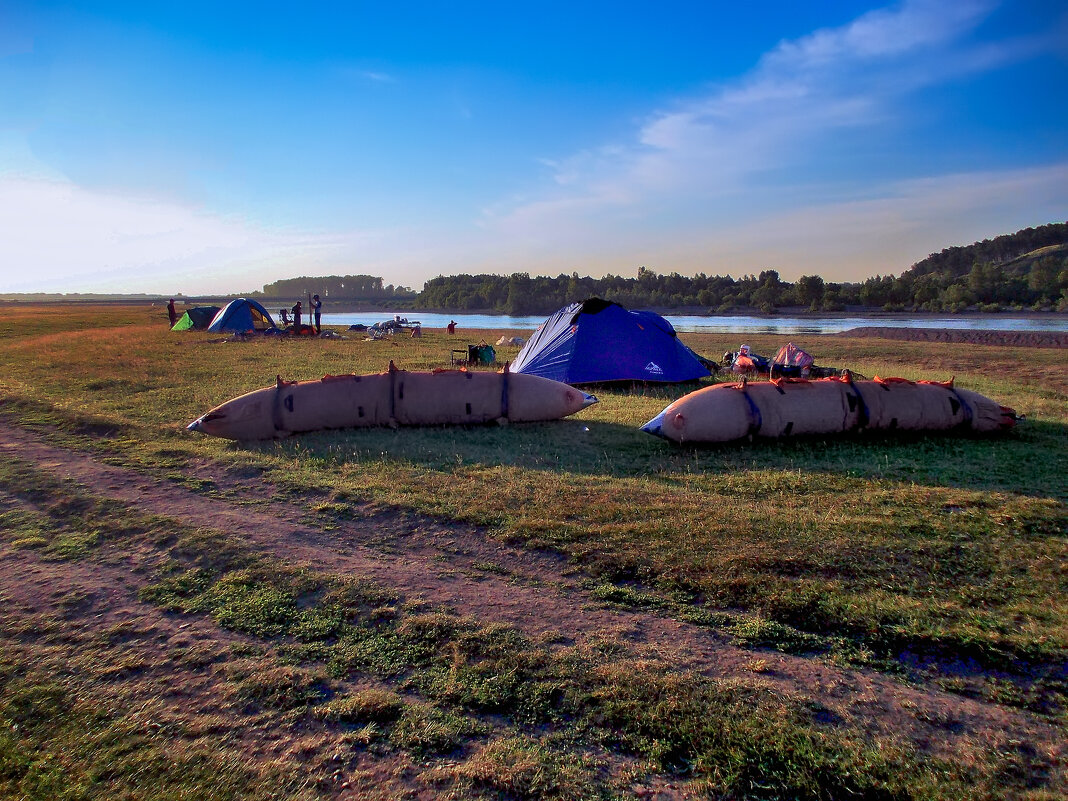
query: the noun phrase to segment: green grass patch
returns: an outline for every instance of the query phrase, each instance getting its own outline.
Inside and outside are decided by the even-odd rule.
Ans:
[[[266,798],[273,792],[295,792],[300,781],[292,777],[250,770],[241,755],[228,748],[184,744],[181,737],[165,737],[143,725],[145,721],[127,718],[94,701],[92,693],[70,681],[59,682],[34,675],[16,677],[8,676],[0,685],[0,796],[8,798],[73,800],[127,798],[150,799],[191,798],[195,797],[219,799]]]

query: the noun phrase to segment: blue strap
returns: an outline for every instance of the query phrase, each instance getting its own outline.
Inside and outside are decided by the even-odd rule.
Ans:
[[[747,433],[751,436],[759,431],[762,426],[762,417],[759,409],[750,397],[747,390],[747,382],[743,381],[739,388],[746,400],[750,411],[749,420],[749,428]]]

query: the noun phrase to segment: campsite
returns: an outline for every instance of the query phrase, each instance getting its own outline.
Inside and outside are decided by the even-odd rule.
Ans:
[[[876,376],[955,381],[1025,415],[1016,428],[998,435],[879,432],[683,447],[648,436],[638,427],[696,387],[737,379],[728,375],[678,383],[622,383],[597,386],[598,403],[560,420],[534,423],[330,430],[259,442],[233,442],[186,431],[187,424],[229,399],[282,380],[303,381],[334,375],[449,369],[451,350],[465,343],[441,330],[377,339],[339,329],[330,338],[261,336],[238,340],[199,330],[171,332],[161,311],[144,305],[29,305],[6,307],[0,321],[0,444],[0,555],[4,608],[0,647],[0,796],[35,798],[884,798],[1062,798],[1068,791],[1068,510],[1068,354],[1066,350],[828,335],[797,341],[818,363]],[[713,359],[745,342],[757,353],[775,354],[786,339],[737,333],[680,335],[693,352]],[[533,341],[529,330],[463,332],[468,342]],[[517,359],[520,344],[497,344],[497,364]]]

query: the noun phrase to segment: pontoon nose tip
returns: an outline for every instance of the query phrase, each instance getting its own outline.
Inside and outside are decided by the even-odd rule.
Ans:
[[[186,426],[186,430],[191,431],[201,431],[202,427],[201,425],[203,418],[199,418]]]
[[[643,425],[640,430],[653,435],[666,438],[663,432],[664,413],[662,412]]]
[[[600,401],[593,395],[586,393],[582,393],[584,394],[582,409],[586,408],[595,404]]]

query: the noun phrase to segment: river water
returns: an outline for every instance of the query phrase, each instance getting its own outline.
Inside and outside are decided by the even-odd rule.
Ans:
[[[666,314],[665,318],[680,332],[770,334],[832,334],[856,328],[876,326],[966,330],[1044,331],[1068,333],[1068,315],[1060,314],[1017,316],[1006,314],[943,316],[814,317],[706,316]],[[546,320],[546,315],[518,316],[479,314],[443,314],[406,311],[399,314],[428,328],[444,329],[451,320],[456,320],[458,330],[506,330],[533,331]],[[393,318],[393,312],[374,311],[361,313],[323,314],[322,321],[324,325],[345,326],[360,323],[367,325]]]

